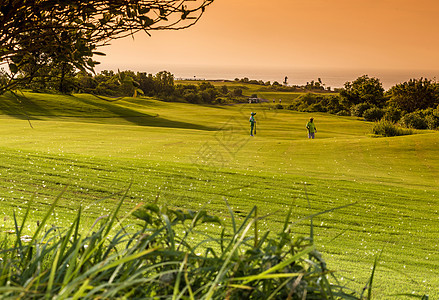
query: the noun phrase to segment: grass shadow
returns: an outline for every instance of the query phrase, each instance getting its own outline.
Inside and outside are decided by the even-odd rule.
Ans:
[[[98,101],[89,100],[87,99],[73,96],[75,100],[83,103],[89,106],[98,108],[104,111],[109,112],[115,116],[104,117],[99,119],[113,118],[115,117],[120,118],[130,123],[140,126],[162,127],[191,129],[211,131],[217,130],[214,128],[197,124],[172,120],[160,117],[158,114],[153,115],[140,112],[120,105],[116,102],[107,102],[99,98],[96,98],[100,100]],[[95,116],[90,118],[96,118]]]
[[[48,115],[46,116],[54,115],[51,111],[38,104],[37,102],[23,95],[18,94],[9,92],[7,93],[7,97],[3,97],[0,102],[0,113],[12,117],[19,119],[28,120],[39,120],[38,115]]]
[[[190,129],[209,131],[213,131],[217,130],[216,128],[188,122],[177,121],[161,117],[157,114],[149,114],[124,106],[118,101],[108,101],[100,97],[96,97],[91,95],[85,95],[81,97],[73,95],[39,94],[15,94],[9,93],[2,96],[0,102],[0,114],[23,120],[37,120],[48,119],[70,120],[74,119],[92,123],[121,124],[132,124],[142,126],[160,127]]]

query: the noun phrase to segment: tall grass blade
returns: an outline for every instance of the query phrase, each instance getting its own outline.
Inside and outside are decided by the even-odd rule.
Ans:
[[[234,218],[234,213],[228,202],[226,198],[224,198],[225,202],[231,217],[233,232],[234,235],[236,235],[237,231],[235,217]]]
[[[184,276],[187,288],[188,288],[189,295],[189,299],[193,300],[195,299],[194,294],[192,290],[191,283],[189,281],[187,269],[187,262],[185,265],[185,272]],[[186,260],[186,257],[185,258]]]
[[[183,261],[180,266],[179,270],[177,274],[177,277],[175,281],[174,287],[172,300],[176,300],[179,293],[179,288],[181,280],[181,277],[183,272],[186,267],[187,260],[188,256],[187,252]]]
[[[35,193],[33,193],[29,201],[28,200],[28,204],[20,227],[17,227],[16,216],[14,211],[14,215],[13,213],[15,230],[17,237],[17,239],[15,243],[14,248],[17,247],[17,243],[20,249],[22,249],[22,245],[21,240],[22,232],[25,226],[24,226],[26,222],[30,211],[31,205],[34,199],[35,195]]]
[[[313,220],[313,216],[311,216],[310,219],[310,238],[312,244],[314,241],[314,229]],[[308,205],[308,208],[311,210],[310,200],[309,199],[306,187],[306,183],[305,182],[304,187],[305,193]]]
[[[89,285],[90,280],[88,279],[87,278],[75,294],[73,295],[72,300],[75,300],[80,299],[84,297],[84,293],[86,289],[90,288]]]
[[[375,257],[374,264],[373,266],[371,275],[369,280],[367,284],[366,283],[367,290],[367,294],[366,299],[371,300],[372,298],[372,286],[375,273],[376,268],[378,263],[379,258],[382,252],[380,252],[380,254]],[[363,298],[363,294],[366,289],[366,288],[362,291],[361,298]]]
[[[111,218],[110,218],[106,227],[107,228],[104,234],[104,236],[108,236],[109,233],[116,219],[116,217],[123,203],[123,202],[132,186],[133,182],[133,180],[132,180],[129,185],[125,192],[114,211]]]
[[[293,279],[295,278],[291,277],[286,280],[276,289],[270,294],[266,300],[270,300],[274,298],[281,289],[286,285]],[[291,291],[293,293],[294,291],[294,287]],[[300,277],[299,277],[297,278],[302,278]],[[302,273],[301,275],[303,275]]]
[[[396,297],[405,296],[403,297],[411,298],[415,298],[423,300],[429,300],[429,296],[427,295],[417,295],[405,293],[406,294],[402,293],[404,294],[394,294],[390,296]]]
[[[213,282],[209,283],[210,287],[206,295],[205,299],[209,300],[210,299],[212,298],[215,290],[220,281],[222,281],[225,274],[229,265],[229,263],[232,257],[235,253],[235,252],[242,243],[247,233],[250,229],[253,224],[254,221],[250,221],[250,222],[247,226],[243,231],[240,238],[239,239],[235,244],[233,248],[222,265],[216,277]]]
[[[47,286],[46,293],[46,299],[50,299],[51,295],[54,294],[52,290],[52,288],[55,276],[56,270],[57,270],[58,262],[61,252],[59,248],[58,247],[55,253],[55,257],[53,260],[50,274],[49,279]]]
[[[255,224],[254,227],[254,248],[257,248],[258,242],[258,231],[257,220],[258,222],[257,215],[257,208],[255,205],[255,209],[254,224]]]
[[[374,264],[372,269],[372,273],[370,279],[368,289],[367,299],[370,300],[372,299],[372,286],[375,273],[375,272],[377,265],[379,257],[378,255],[375,259]]]
[[[242,277],[238,278],[234,278],[233,280],[242,280],[243,284],[247,284],[252,281],[264,279],[264,276],[282,269],[287,266],[296,261],[305,255],[309,254],[311,251],[315,250],[315,246],[313,245],[297,253],[288,259],[283,261],[280,263],[272,267],[265,271],[253,276]],[[298,276],[301,274],[299,273],[295,274],[292,275],[294,276]]]
[[[341,209],[351,206],[355,205],[358,203],[356,202],[354,203],[352,203],[341,206],[326,210],[313,214],[309,215],[298,220],[292,223],[291,225],[295,225],[301,222],[302,221],[321,215]]]

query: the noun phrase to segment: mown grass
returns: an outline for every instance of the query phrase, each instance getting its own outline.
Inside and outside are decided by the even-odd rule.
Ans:
[[[306,217],[313,213],[353,203],[350,207],[315,217],[316,244],[321,246],[329,266],[344,278],[355,278],[348,285],[359,288],[367,281],[376,255],[383,251],[375,274],[374,293],[378,299],[397,293],[429,294],[432,299],[438,296],[436,288],[438,284],[437,271],[439,258],[437,233],[439,149],[435,132],[399,137],[375,139],[368,137],[372,124],[347,117],[314,114],[318,131],[316,140],[307,140],[304,126],[310,114],[272,110],[268,106],[247,104],[223,107],[215,107],[160,102],[152,99],[123,99],[112,103],[87,96],[77,95],[70,97],[27,94],[28,98],[42,108],[28,111],[33,129],[23,115],[1,116],[0,121],[1,166],[0,205],[3,216],[0,225],[2,232],[13,230],[13,210],[19,217],[35,192],[28,232],[36,231],[37,223],[58,193],[68,186],[48,225],[65,227],[73,221],[79,205],[83,205],[85,222],[91,226],[96,218],[106,214],[116,205],[121,193],[132,182],[130,191],[122,206],[122,212],[127,212],[139,203],[152,202],[159,194],[159,200],[174,207],[196,209],[205,206],[208,211],[228,222],[223,197],[227,199],[238,217],[244,217],[256,204],[261,214],[270,215],[260,225],[262,229],[279,230],[289,208],[293,207],[293,220],[298,221],[294,234],[303,235],[309,233],[309,223]],[[248,115],[249,111],[257,111],[258,133],[252,140],[248,135]],[[79,106],[88,101],[94,110],[67,111],[67,106]],[[207,225],[208,232],[219,233],[219,227]],[[2,96],[2,101],[13,101],[7,96]],[[308,208],[306,193],[311,201]]]

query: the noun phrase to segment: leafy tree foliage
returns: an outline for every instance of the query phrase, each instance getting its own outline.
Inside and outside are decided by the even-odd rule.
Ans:
[[[174,91],[174,76],[170,72],[164,71],[160,71],[162,72],[157,73],[154,78],[155,85],[154,87],[156,95],[162,96],[163,97],[171,95]]]
[[[271,86],[270,81],[265,82],[262,80],[251,80],[247,77],[245,77],[241,79],[237,78],[234,79],[235,82],[242,82],[242,83],[258,85],[265,86]]]
[[[402,112],[401,110],[391,106],[387,107],[387,108],[383,117],[383,119],[394,123],[398,122],[401,118],[402,116]]]
[[[364,110],[363,116],[366,121],[378,121],[382,119],[385,114],[385,110],[377,107],[373,107],[371,108],[370,108],[365,111]]]
[[[398,84],[391,88],[388,92],[390,99],[390,104],[398,108],[407,112],[413,112],[420,109],[434,108],[438,106],[439,102],[439,85],[435,83],[430,80],[421,78],[422,79],[411,79],[407,82],[401,83],[403,84]]]
[[[88,72],[82,71],[68,78],[69,85],[68,93],[87,93],[97,95],[113,97],[136,97],[139,95],[154,97],[167,101],[180,101],[192,103],[220,104],[224,103],[245,102],[248,98],[242,95],[242,89],[236,88],[230,92],[226,85],[216,88],[211,82],[201,82],[197,85],[191,84],[174,84],[174,75],[167,71],[162,71],[154,75],[143,72],[123,71],[114,72],[114,71],[105,70],[94,76]],[[30,89],[36,92],[59,92],[57,80],[46,80],[42,77],[37,77],[31,82],[23,82],[18,86],[21,88]],[[0,80],[2,80],[2,76],[0,71]]]
[[[65,0],[61,1],[39,0],[1,0],[0,5],[0,64],[8,64],[11,74],[7,83],[0,86],[0,93],[14,86],[19,81],[25,81],[33,78],[44,66],[74,68],[92,71],[97,62],[92,59],[94,55],[104,54],[96,51],[100,47],[108,44],[111,40],[132,35],[140,30],[148,33],[153,30],[184,29],[196,23],[206,9],[214,0],[101,0],[77,1]],[[63,73],[59,76],[62,80]],[[21,77],[17,78],[20,73]]]
[[[343,89],[339,92],[345,105],[350,106],[362,103],[366,103],[380,107],[384,105],[386,100],[384,96],[384,89],[379,79],[374,77],[370,78],[368,75],[364,75],[351,82],[346,82]]]
[[[362,103],[361,103],[351,106],[350,111],[351,111],[351,115],[359,117],[363,117],[363,113],[367,110],[373,107],[374,106],[368,103],[364,102]]]
[[[434,109],[430,108],[423,110],[419,110],[403,115],[401,119],[400,118],[400,123],[404,126],[408,128],[421,129],[429,129],[434,130],[438,129],[439,125],[439,109]]]
[[[232,92],[233,95],[237,97],[241,97],[243,94],[243,92],[241,88],[234,88]]]
[[[311,82],[307,82],[306,86],[305,84],[305,89],[308,90],[324,90],[324,85],[319,77],[317,82],[316,83],[313,79]]]
[[[8,76],[6,72],[5,73],[4,69],[0,69],[0,86],[3,86],[7,84],[8,80]]]
[[[226,94],[230,93],[229,92],[228,87],[225,85],[223,85],[220,89],[221,93]]]
[[[300,96],[294,100],[292,104],[287,109],[302,111],[311,112],[326,112],[334,114],[337,114],[347,109],[343,106],[340,101],[340,97],[335,95],[327,95],[308,93]]]
[[[233,92],[229,91],[226,86],[224,86],[217,88],[209,82],[202,82],[197,85],[187,85],[179,84],[176,88],[176,92],[174,96],[178,99],[181,99],[187,102],[192,103],[220,104],[225,103],[233,102],[237,98],[233,96]]]
[[[404,115],[401,119],[401,121],[402,125],[408,128],[421,129],[427,129],[428,125],[422,113],[418,111],[410,113]]]

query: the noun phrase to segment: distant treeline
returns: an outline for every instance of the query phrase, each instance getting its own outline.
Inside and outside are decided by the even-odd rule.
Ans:
[[[105,70],[96,75],[83,72],[79,73],[74,76],[66,76],[62,80],[58,77],[42,76],[37,76],[30,82],[22,82],[19,87],[25,89],[30,89],[37,92],[60,92],[65,94],[78,93],[87,93],[111,97],[136,96],[141,95],[155,97],[167,101],[176,101],[194,103],[218,104],[247,101],[247,97],[243,96],[243,87],[235,87],[229,90],[226,85],[217,87],[210,83],[205,81],[200,82],[196,84],[175,84],[174,79],[174,75],[169,72],[165,71],[160,72],[154,75],[143,72],[124,71],[118,72]]]
[[[344,88],[340,89],[338,94],[327,95],[307,93],[296,98],[293,103],[285,108],[298,111],[317,112],[325,112],[340,115],[351,115],[363,118],[368,121],[378,121],[383,120],[398,124],[408,128],[421,129],[439,129],[439,83],[431,80],[422,78],[418,79],[412,79],[407,82],[398,84],[385,91],[379,79],[375,78],[369,78],[366,74],[351,82],[346,82]]]
[[[306,85],[292,85],[292,86],[285,84],[281,84],[275,80],[272,84],[270,81],[254,80],[245,77],[241,79],[237,78],[234,79],[235,82],[240,82],[242,83],[258,85],[268,87],[272,90],[278,91],[291,92],[313,91],[320,92],[326,91],[330,92],[332,87],[326,87],[326,83],[325,85],[319,77],[317,81],[312,80],[312,81],[306,83]]]
[[[175,84],[174,75],[166,71],[159,72],[155,75],[143,72],[123,71],[116,72],[105,70],[96,75],[85,72],[76,73],[72,70],[42,69],[29,81],[18,78],[19,88],[28,89],[38,92],[59,92],[64,94],[79,93],[89,93],[104,96],[117,97],[142,95],[154,97],[168,101],[183,101],[193,103],[206,103],[210,104],[240,102],[246,101],[247,97],[243,96],[243,89],[247,89],[245,84],[259,85],[265,89],[273,91],[294,92],[303,92],[308,91],[319,92],[330,91],[330,88],[325,88],[320,78],[316,81],[312,81],[303,86],[292,86],[282,85],[277,82],[266,82],[245,78],[233,80],[237,83],[243,83],[242,87],[238,85],[230,89],[227,85],[220,86],[216,84],[215,86],[207,81],[201,81],[188,84]],[[7,75],[0,72],[0,81],[7,81]]]

